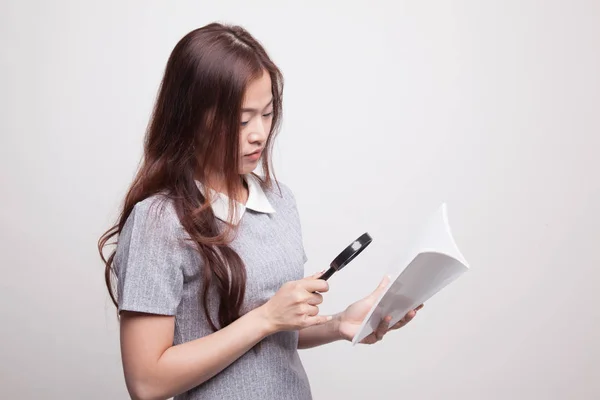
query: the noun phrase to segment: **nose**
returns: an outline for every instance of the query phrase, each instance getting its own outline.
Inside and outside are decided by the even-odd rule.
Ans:
[[[265,142],[267,138],[269,133],[267,129],[262,118],[254,118],[249,135],[248,134],[248,139],[250,143],[261,143]]]

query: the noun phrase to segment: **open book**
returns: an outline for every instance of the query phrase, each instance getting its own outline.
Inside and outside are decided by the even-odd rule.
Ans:
[[[403,318],[408,312],[423,303],[459,277],[470,268],[457,246],[453,238],[448,221],[446,204],[444,202],[424,225],[422,230],[415,238],[413,244],[406,249],[404,255],[399,261],[400,270],[395,274],[381,296],[366,316],[359,330],[353,339],[352,344],[357,344],[374,331],[385,316],[391,315],[390,327]]]

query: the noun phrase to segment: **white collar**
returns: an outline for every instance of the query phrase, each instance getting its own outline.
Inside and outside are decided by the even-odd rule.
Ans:
[[[244,214],[246,209],[250,209],[257,212],[266,213],[276,213],[274,209],[266,196],[258,178],[252,174],[242,175],[248,186],[248,198],[245,205],[236,201],[235,206],[237,207],[236,218],[233,223],[237,225]],[[223,221],[227,221],[229,216],[229,198],[224,194],[210,189],[211,196],[213,201],[211,205],[214,213],[216,217]],[[199,181],[195,181],[199,189],[204,195],[204,187]]]

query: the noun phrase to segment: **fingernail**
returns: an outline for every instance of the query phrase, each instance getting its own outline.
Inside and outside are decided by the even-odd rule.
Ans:
[[[329,321],[331,321],[333,317],[331,316],[327,316],[326,320]]]

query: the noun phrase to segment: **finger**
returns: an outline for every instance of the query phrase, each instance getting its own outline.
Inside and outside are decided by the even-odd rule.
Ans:
[[[319,309],[317,306],[309,305],[308,304],[306,314],[310,317],[312,317],[318,315],[319,311]]]
[[[303,288],[309,292],[321,292],[321,293],[329,291],[329,285],[326,280],[319,279],[315,279],[311,277],[309,279],[305,278],[304,280],[300,281]]]
[[[401,328],[406,325],[406,322],[404,320],[400,320],[400,321],[393,325],[390,329],[391,330],[396,330]]]
[[[378,340],[375,334],[376,333],[372,333],[366,337],[361,341],[359,342],[362,344],[368,344],[368,345],[376,343]]]
[[[376,327],[375,335],[377,339],[377,340],[381,340],[387,331],[391,318],[390,316],[386,316],[379,324],[377,328]]]
[[[415,311],[417,311],[421,310],[424,306],[424,304],[419,305],[416,309],[415,307]]]
[[[403,318],[391,327],[390,330],[398,329],[404,326],[414,318],[416,314],[416,311],[412,310],[407,313],[404,318]]]
[[[318,315],[310,317],[307,318],[305,323],[305,327],[307,327],[315,325],[321,325],[326,323],[332,320],[333,316],[327,316]]]
[[[325,270],[323,270],[321,271],[316,273],[312,275],[305,278],[306,279],[317,279],[321,277],[324,274]]]
[[[390,328],[390,330],[396,330],[405,326],[407,322],[403,319],[402,319],[399,321]]]
[[[314,293],[310,295],[307,301],[307,303],[311,305],[316,305],[314,306],[321,304],[323,301],[323,297],[321,294],[317,293]]]
[[[391,279],[388,275],[385,275],[383,279],[380,282],[377,288],[371,293],[371,297],[375,299],[379,298],[389,284]]]

